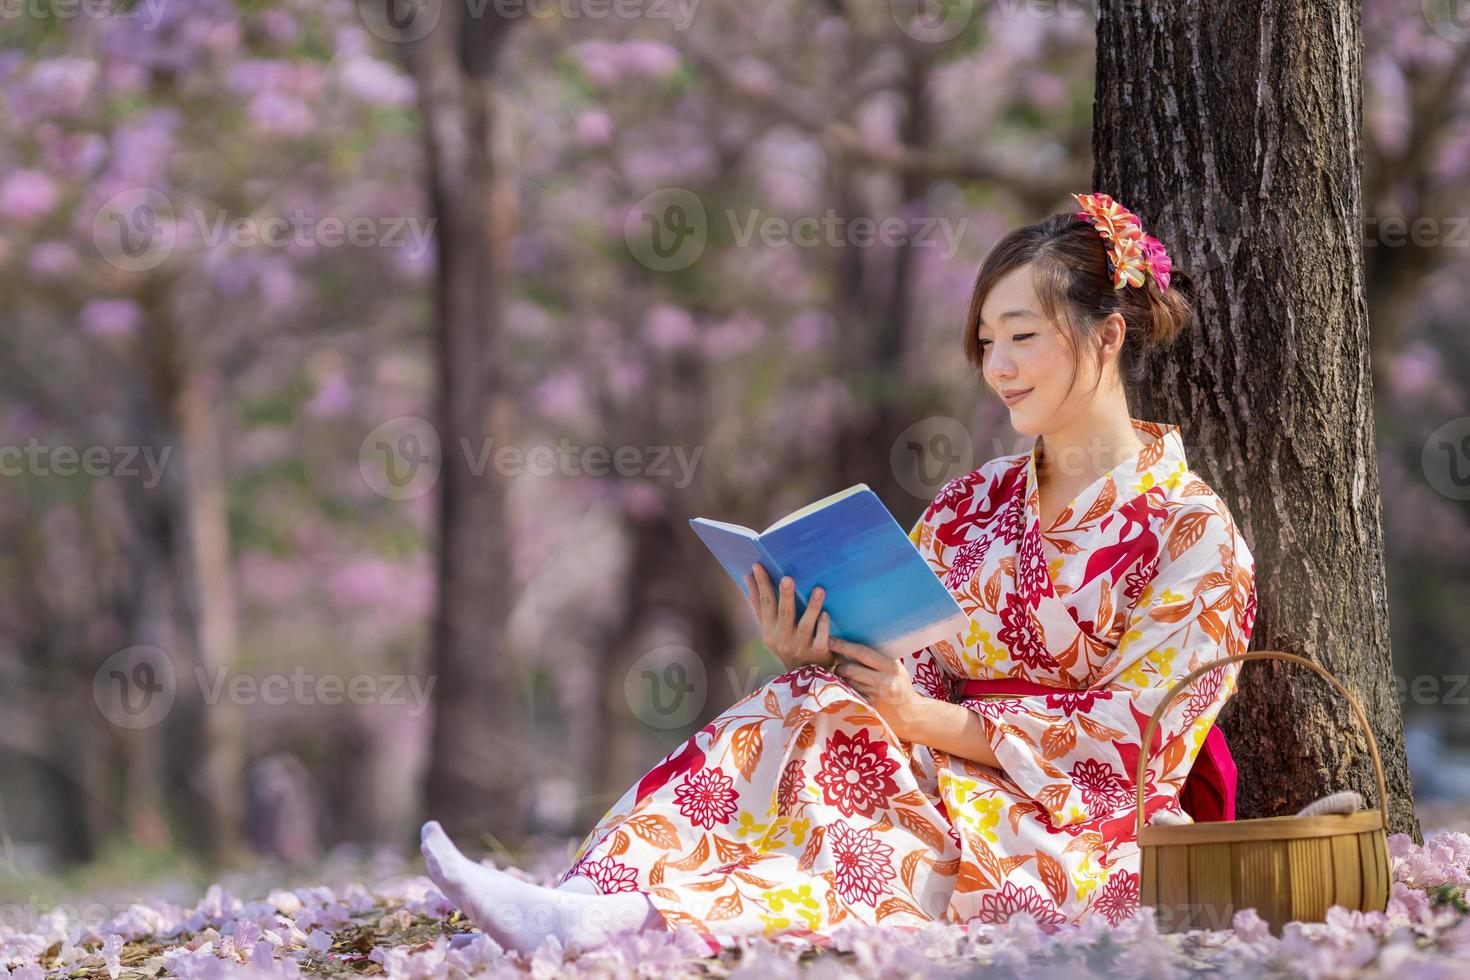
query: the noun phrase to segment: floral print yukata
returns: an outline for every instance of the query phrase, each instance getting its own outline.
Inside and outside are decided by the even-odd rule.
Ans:
[[[1036,439],[1028,452],[999,457],[945,486],[911,531],[912,540],[970,617],[968,632],[903,658],[918,692],[962,704],[978,714],[1000,770],[901,740],[859,693],[826,667],[806,666],[780,675],[730,707],[631,787],[587,837],[564,876],[587,875],[603,893],[642,890],[670,926],[693,926],[716,952],[746,934],[795,934],[825,947],[841,922],[918,926],[929,920],[1003,922],[1025,910],[1047,931],[1096,915],[1115,925],[1138,909],[1139,893],[1135,779],[1144,725],[1173,682],[1203,663],[1246,650],[1255,617],[1254,559],[1223,501],[1188,468],[1178,426],[1131,419],[1145,446],[1081,491],[1046,529],[1040,527]],[[1182,811],[1176,798],[1215,717],[1235,688],[1239,662],[1204,674],[1166,710],[1146,767],[1146,813]],[[1057,694],[962,698],[961,680],[1015,677],[1057,687]]]

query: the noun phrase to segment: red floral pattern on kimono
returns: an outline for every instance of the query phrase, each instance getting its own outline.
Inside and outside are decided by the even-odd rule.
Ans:
[[[715,951],[745,935],[788,933],[828,946],[831,929],[846,921],[916,927],[929,920],[1003,922],[1024,911],[1048,931],[1095,915],[1117,925],[1139,907],[1139,859],[1135,833],[1136,775],[1144,725],[1173,682],[1203,663],[1246,650],[1255,615],[1254,559],[1224,503],[1188,468],[1177,426],[1131,420],[1145,446],[1098,479],[1066,506],[1049,529],[1040,527],[1035,439],[1029,452],[997,458],[945,486],[914,527],[910,537],[971,618],[967,630],[903,660],[921,693],[953,701],[964,678],[1019,678],[1057,687],[1055,694],[958,700],[978,716],[1001,769],[901,741],[855,690],[825,667],[805,667],[780,675],[727,709],[629,789],[590,833],[562,879],[583,873],[604,892],[642,890],[669,924],[695,927]],[[1234,691],[1239,663],[1208,672],[1168,708],[1146,762],[1146,813],[1179,809],[1178,793],[1220,708]]]

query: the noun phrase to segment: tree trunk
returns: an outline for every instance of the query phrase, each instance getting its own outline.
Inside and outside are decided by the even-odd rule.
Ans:
[[[196,667],[213,683],[222,673],[235,671],[238,636],[236,593],[230,548],[224,467],[218,445],[221,435],[213,407],[218,399],[214,376],[195,367],[182,376],[169,408],[181,446],[183,527],[178,588],[195,657],[178,679],[179,695],[201,695],[192,668]],[[207,848],[216,861],[229,862],[240,856],[244,813],[244,762],[243,723],[240,706],[228,696],[198,706],[201,741],[186,754],[189,762],[197,767],[202,756],[202,792],[209,808]]]
[[[440,394],[435,421],[442,449],[439,495],[438,605],[431,640],[436,704],[426,782],[426,809],[451,835],[473,838],[487,832],[512,843],[524,832],[526,778],[533,768],[523,736],[520,682],[507,642],[507,622],[512,603],[511,557],[505,488],[490,459],[478,473],[483,452],[512,442],[500,306],[507,274],[505,241],[509,231],[508,196],[498,173],[496,143],[500,125],[493,71],[503,39],[513,22],[490,10],[469,18],[459,3],[445,1],[437,10],[437,23],[420,39],[405,46],[405,58],[417,81],[430,169],[430,195],[438,249],[434,331]],[[432,7],[420,7],[415,17],[435,14]]]
[[[1369,337],[1361,233],[1361,10],[1355,1],[1287,0],[1270,8],[1217,0],[1192,5],[1103,0],[1099,8],[1093,185],[1132,208],[1197,280],[1200,323],[1152,367],[1133,407],[1136,416],[1180,423],[1192,467],[1227,501],[1256,558],[1259,607],[1252,647],[1296,652],[1318,661],[1362,700],[1382,754],[1390,799],[1391,831],[1418,835],[1392,668],[1370,377]],[[1267,662],[1249,665],[1221,721],[1241,771],[1239,808],[1242,818],[1289,813],[1324,793],[1353,787],[1377,805],[1371,762],[1349,708],[1321,679],[1289,664]]]

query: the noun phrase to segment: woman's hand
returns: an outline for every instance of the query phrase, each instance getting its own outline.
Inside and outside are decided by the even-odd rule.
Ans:
[[[835,658],[829,646],[829,616],[820,609],[825,593],[821,587],[814,588],[800,622],[795,621],[795,582],[790,576],[782,577],[778,594],[763,566],[756,563],[745,579],[748,599],[760,623],[763,641],[788,670],[810,664],[831,667]]]
[[[926,698],[913,687],[908,672],[899,661],[884,655],[865,645],[834,638],[829,641],[833,651],[847,659],[834,668],[834,672],[845,680],[872,705],[900,738],[911,742],[908,733],[917,710]]]

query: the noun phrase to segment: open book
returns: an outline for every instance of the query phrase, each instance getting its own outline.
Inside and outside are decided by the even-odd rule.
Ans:
[[[759,561],[778,588],[781,577],[790,575],[796,584],[798,621],[814,588],[821,585],[827,593],[821,608],[829,613],[831,636],[864,644],[896,659],[966,631],[970,621],[942,581],[928,565],[901,526],[866,484],[858,484],[809,504],[758,532],[742,526],[701,518],[690,519],[691,526],[744,592],[744,578]]]

